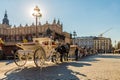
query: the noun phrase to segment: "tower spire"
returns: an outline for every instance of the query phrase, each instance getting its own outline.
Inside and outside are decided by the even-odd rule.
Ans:
[[[59,18],[57,24],[60,25],[60,21]]]
[[[6,24],[9,25],[9,22],[7,14],[7,10],[5,10],[5,12],[2,24]]]
[[[56,19],[54,17],[53,24],[56,24]]]

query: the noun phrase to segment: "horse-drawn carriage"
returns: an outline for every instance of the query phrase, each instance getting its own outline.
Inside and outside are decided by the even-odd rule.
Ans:
[[[69,57],[72,58],[75,56],[75,50],[77,46],[78,45],[70,45]]]
[[[25,65],[27,61],[27,60],[31,59],[35,61],[34,62],[37,68],[38,67],[42,67],[44,65],[45,61],[50,60],[52,59],[55,63],[56,62],[58,61],[58,57],[59,57],[56,51],[55,50],[56,46],[57,48],[57,42],[54,41],[49,38],[33,38],[33,42],[23,43],[17,43],[16,46],[20,48],[20,49],[15,52],[14,55],[14,61],[17,66],[21,67]]]

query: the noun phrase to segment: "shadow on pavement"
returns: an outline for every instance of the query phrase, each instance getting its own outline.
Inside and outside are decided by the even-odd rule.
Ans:
[[[66,62],[55,65],[50,66],[48,65],[47,67],[43,67],[42,69],[34,67],[29,67],[31,68],[26,67],[23,69],[18,68],[16,69],[11,70],[5,73],[6,76],[7,77],[2,80],[81,80],[76,76],[80,76],[87,77],[87,75],[80,73],[80,70],[78,70],[78,71],[74,69],[72,70],[68,67],[71,66],[75,68],[77,68],[85,66],[91,66],[91,64],[86,63],[82,63],[79,61],[77,62]],[[73,71],[74,70],[76,71]]]
[[[5,63],[7,64],[5,65],[8,65],[14,62],[13,60],[0,60],[0,62]]]
[[[80,59],[79,61],[91,62],[96,61],[100,61],[96,58],[98,58],[98,55],[89,55],[91,56],[86,56]]]
[[[99,58],[107,58],[120,59],[120,55],[116,54],[118,55],[114,54],[95,54],[97,55],[93,55],[87,56],[79,60],[80,61],[87,62],[100,61]]]

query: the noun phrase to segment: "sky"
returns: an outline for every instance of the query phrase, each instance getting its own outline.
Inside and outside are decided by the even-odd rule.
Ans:
[[[21,23],[23,26],[27,24],[30,25],[34,22],[35,22],[35,18],[32,16],[33,10],[36,5],[40,8],[40,12],[42,13],[42,17],[39,18],[39,21],[42,23],[40,24],[45,24],[47,20],[50,23],[52,23],[54,18],[55,19],[58,20],[58,18],[63,25],[63,31],[70,32],[68,33],[73,33],[73,31],[76,31],[77,35],[77,37],[88,36],[97,36],[104,32],[103,37],[107,37],[112,39],[112,42],[114,45],[115,41],[120,41],[120,4],[120,0],[0,0],[0,25],[4,16],[5,10],[7,10],[7,11],[9,22],[10,25],[15,26],[13,25],[19,26]],[[110,31],[107,31],[108,30]],[[105,32],[106,31],[108,32]]]

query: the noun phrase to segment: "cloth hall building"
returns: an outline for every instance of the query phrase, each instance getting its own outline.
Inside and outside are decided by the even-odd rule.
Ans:
[[[19,26],[15,26],[11,27],[9,24],[8,15],[7,16],[7,11],[5,11],[4,17],[2,21],[2,24],[0,24],[0,38],[1,38],[7,43],[20,42],[24,39],[27,39],[28,41],[32,41],[32,38],[34,38],[36,33],[36,24],[35,26],[33,22],[32,25],[28,26],[27,24],[24,26],[23,26],[20,24]],[[41,25],[41,23],[40,23],[37,25],[38,37],[52,37],[54,40],[63,41],[70,43],[70,34],[67,32],[63,32],[63,24],[61,24],[59,20],[57,21],[54,19],[52,24],[48,23],[48,22],[47,20],[45,24]]]

